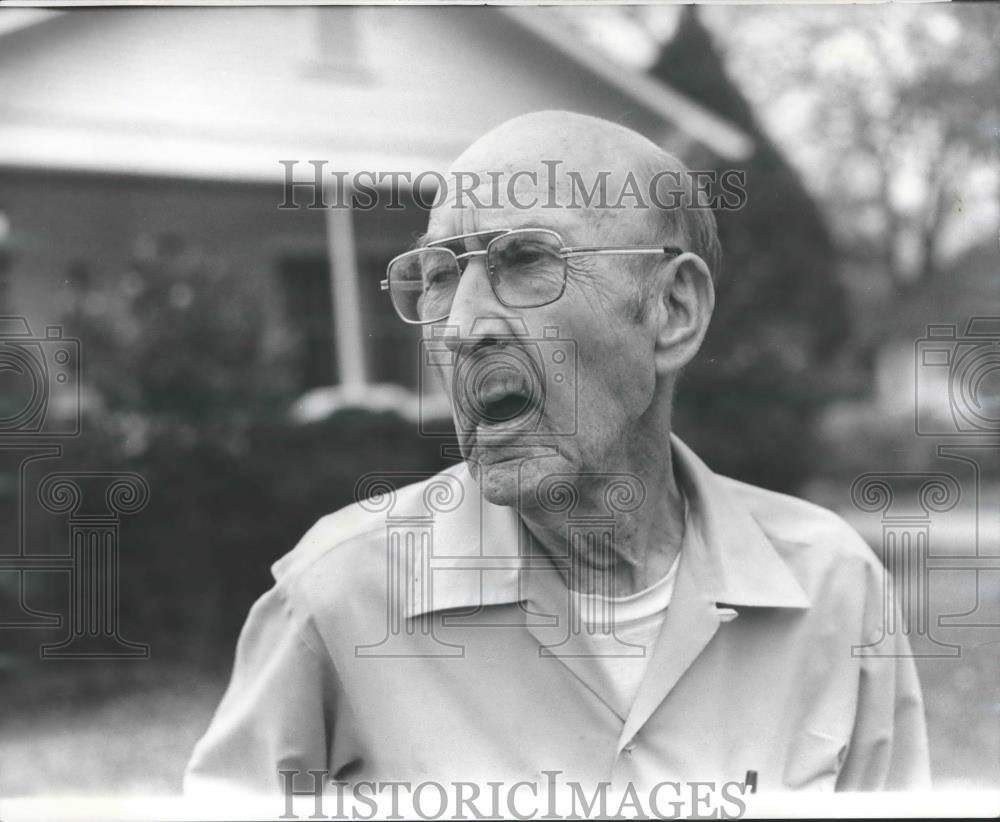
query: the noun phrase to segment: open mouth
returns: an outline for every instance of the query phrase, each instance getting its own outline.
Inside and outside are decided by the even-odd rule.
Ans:
[[[535,366],[526,355],[506,350],[501,354],[492,354],[478,357],[462,369],[456,384],[456,398],[471,428],[517,425],[541,406],[541,382]]]
[[[513,391],[476,403],[479,407],[475,415],[482,424],[498,424],[514,420],[531,409],[534,404],[530,395],[520,391]]]

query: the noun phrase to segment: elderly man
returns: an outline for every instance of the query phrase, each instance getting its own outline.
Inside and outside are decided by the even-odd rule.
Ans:
[[[813,505],[717,476],[671,433],[671,404],[678,375],[699,349],[712,313],[719,252],[713,216],[689,196],[664,209],[635,196],[621,202],[580,202],[603,171],[611,192],[633,179],[652,189],[684,179],[680,162],[627,128],[582,115],[547,111],[510,120],[478,140],[453,165],[482,188],[451,191],[435,208],[421,246],[392,260],[385,285],[402,320],[425,326],[425,357],[440,369],[447,384],[464,462],[445,473],[393,491],[371,482],[372,496],[321,520],[274,568],[275,586],[254,605],[240,640],[231,684],[187,771],[187,788],[309,789],[315,779],[351,784],[384,781],[520,785],[553,779],[619,787],[694,783],[739,784],[745,789],[903,789],[927,784],[928,761],[920,690],[904,638],[885,657],[883,570],[861,538],[836,516]],[[882,640],[882,655],[866,655],[865,647]]]

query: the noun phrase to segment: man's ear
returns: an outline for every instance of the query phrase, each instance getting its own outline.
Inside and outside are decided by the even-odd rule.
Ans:
[[[659,303],[655,313],[657,325],[654,355],[657,373],[661,375],[676,373],[692,359],[700,347],[708,327],[714,306],[715,296],[713,281],[707,265],[701,257],[691,252],[686,252],[662,264],[661,270],[661,286],[658,296]]]

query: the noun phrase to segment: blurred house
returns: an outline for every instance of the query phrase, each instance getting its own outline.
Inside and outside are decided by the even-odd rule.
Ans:
[[[0,314],[25,314],[36,332],[57,318],[60,294],[124,272],[136,241],[168,234],[227,262],[268,306],[268,322],[299,334],[299,385],[384,383],[415,384],[415,346],[404,345],[416,332],[396,321],[377,285],[388,259],[403,250],[426,225],[423,209],[281,209],[286,169],[279,161],[293,159],[295,180],[312,179],[310,160],[325,160],[327,173],[442,171],[464,146],[489,127],[521,112],[553,108],[578,110],[628,124],[691,161],[746,157],[752,146],[744,131],[650,77],[628,72],[575,41],[546,8],[253,7],[74,10],[69,12],[0,9],[0,247]],[[312,197],[299,191],[302,206]]]

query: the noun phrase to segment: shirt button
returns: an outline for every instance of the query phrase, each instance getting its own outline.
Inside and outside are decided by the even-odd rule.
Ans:
[[[631,756],[636,746],[634,742],[628,742],[623,748],[623,753],[629,756]]]

